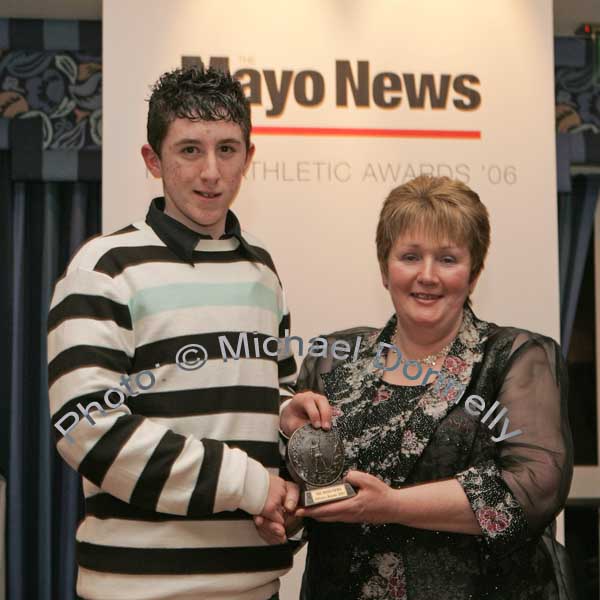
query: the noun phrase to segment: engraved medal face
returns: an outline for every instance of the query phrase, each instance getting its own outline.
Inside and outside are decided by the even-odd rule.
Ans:
[[[288,461],[292,471],[304,482],[311,486],[325,486],[336,482],[342,475],[344,464],[344,453],[341,438],[335,430],[325,431],[313,428],[310,423],[294,431],[288,443]]]

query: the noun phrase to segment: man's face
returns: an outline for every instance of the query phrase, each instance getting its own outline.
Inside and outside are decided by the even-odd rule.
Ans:
[[[142,148],[142,154],[147,167],[155,177],[162,177],[165,199],[165,213],[197,232],[208,234],[217,239],[223,234],[227,212],[237,195],[242,179],[250,164],[254,153],[253,144],[247,152],[240,125],[230,121],[194,121],[184,118],[177,118],[170,124],[162,144],[160,158],[147,143]]]

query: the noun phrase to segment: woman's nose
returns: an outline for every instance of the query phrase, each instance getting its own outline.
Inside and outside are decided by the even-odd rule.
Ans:
[[[425,258],[421,264],[421,269],[418,275],[418,279],[420,283],[427,284],[436,283],[437,279],[436,267],[434,260],[429,258]]]

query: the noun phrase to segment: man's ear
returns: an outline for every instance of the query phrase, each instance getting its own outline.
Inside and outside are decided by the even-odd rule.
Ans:
[[[146,166],[149,172],[156,178],[162,178],[162,169],[161,165],[160,158],[155,152],[149,144],[144,144],[141,149],[141,153]]]

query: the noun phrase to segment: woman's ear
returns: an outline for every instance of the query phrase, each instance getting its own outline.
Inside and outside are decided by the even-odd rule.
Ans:
[[[383,270],[381,272],[380,270],[382,281],[383,286],[385,289],[389,289],[388,286],[388,277],[386,273],[385,274]]]
[[[473,293],[478,281],[481,274],[481,270],[471,281],[469,285],[469,296]]]

